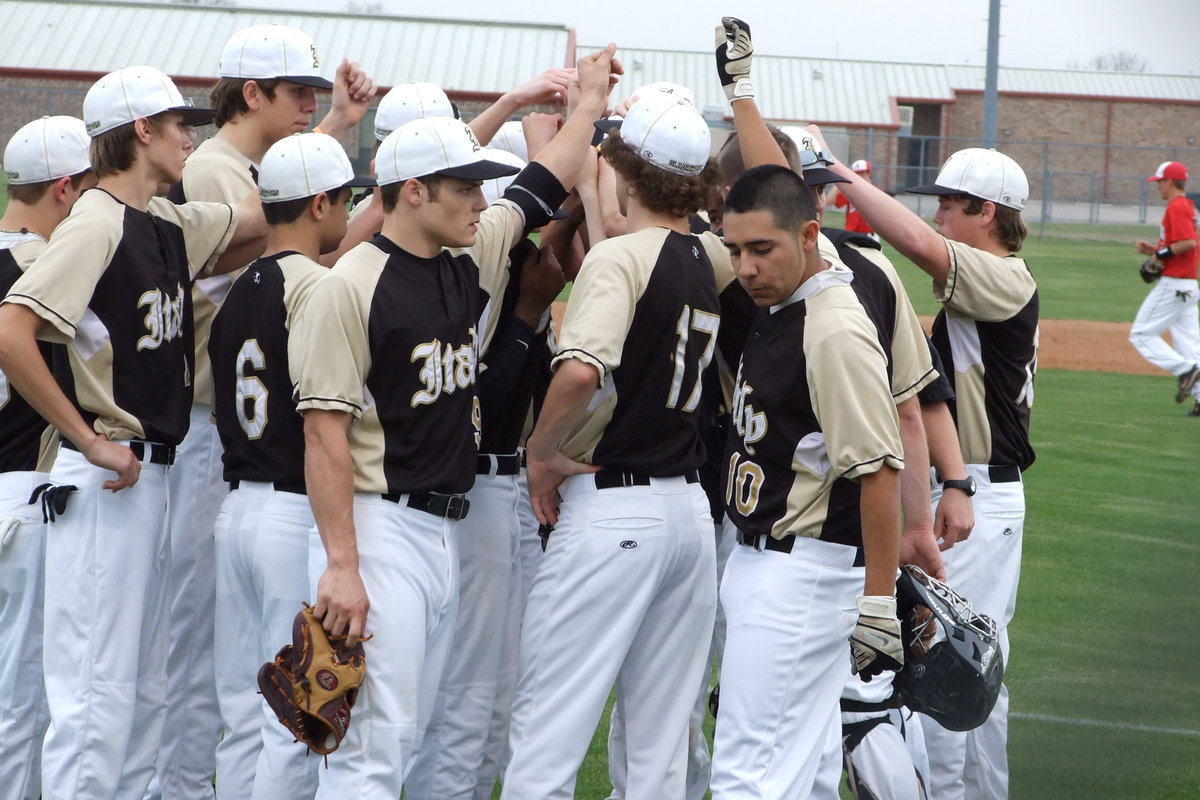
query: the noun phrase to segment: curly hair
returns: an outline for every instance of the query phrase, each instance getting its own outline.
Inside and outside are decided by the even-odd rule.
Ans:
[[[700,173],[694,176],[678,175],[659,168],[639,156],[633,148],[616,136],[609,135],[602,143],[600,153],[606,160],[629,184],[630,193],[636,196],[640,204],[652,212],[669,214],[676,217],[685,217],[700,210],[713,209],[718,197],[718,169],[714,160],[710,158]]]

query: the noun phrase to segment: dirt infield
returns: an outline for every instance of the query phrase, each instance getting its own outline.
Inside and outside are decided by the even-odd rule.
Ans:
[[[1042,319],[1040,323],[1040,334],[1038,366],[1042,368],[1141,374],[1166,374],[1143,360],[1128,340],[1130,323],[1122,323]],[[565,302],[556,302],[552,310],[556,325],[561,327]],[[928,330],[932,323],[932,317],[921,317],[922,325]]]
[[[1143,360],[1128,340],[1130,323],[1123,323],[1044,319],[1039,322],[1040,333],[1038,364],[1039,368],[1165,375],[1163,371]],[[921,317],[922,324],[928,329],[932,322],[932,317]]]

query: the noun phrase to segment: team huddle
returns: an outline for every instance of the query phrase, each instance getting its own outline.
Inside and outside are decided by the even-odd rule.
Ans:
[[[1,693],[12,698],[0,747],[0,798],[448,798],[526,800],[573,797],[577,773],[614,687],[608,748],[614,799],[837,798],[843,774],[856,798],[1005,798],[1008,691],[1000,684],[1018,585],[1038,336],[1038,290],[1020,250],[1028,182],[1019,164],[993,149],[952,153],[933,184],[909,190],[937,196],[936,230],[870,182],[870,164],[836,159],[817,128],[769,127],[756,107],[749,26],[727,17],[716,30],[715,63],[737,129],[718,149],[686,86],[652,83],[613,109],[608,94],[623,72],[614,45],[532,79],[465,124],[443,91],[430,83],[399,84],[378,101],[371,177],[357,175],[339,141],[362,121],[377,92],[369,75],[348,59],[324,79],[314,42],[299,30],[266,24],[237,32],[223,49],[209,110],[191,106],[160,70],[131,66],[103,76],[87,93],[80,118],[46,117],[19,129],[3,154],[10,201],[0,225],[0,471]],[[330,638],[365,653],[365,680],[327,759],[311,756],[259,694],[258,672],[292,636],[296,613],[307,604]],[[930,275],[942,309],[926,337],[880,237]],[[826,201],[853,208],[853,231],[823,227]],[[317,92],[332,92],[331,110],[310,133]],[[568,281],[573,285],[560,325],[550,307]],[[217,133],[193,150],[192,126],[212,123]],[[710,710],[717,718],[711,755],[701,725]],[[559,99],[566,114],[523,113]],[[1194,365],[1180,381],[1181,396],[1196,386]]]

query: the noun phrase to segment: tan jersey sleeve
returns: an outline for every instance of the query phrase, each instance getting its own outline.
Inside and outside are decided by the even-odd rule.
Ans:
[[[823,431],[829,460],[836,475],[852,479],[875,472],[886,465],[896,469],[903,469],[902,448],[896,404],[890,393],[886,371],[886,356],[873,327],[850,287],[827,290],[809,299],[804,344],[809,392],[814,411]]]
[[[896,294],[896,312],[892,343],[893,374],[892,392],[895,403],[901,403],[917,393],[936,378],[937,374],[933,367],[924,331],[896,270],[888,258],[878,249],[852,246],[856,251],[876,265],[887,277]]]
[[[164,198],[151,198],[149,210],[151,214],[179,225],[183,233],[190,270],[193,277],[210,273],[213,267],[230,242],[237,228],[238,217],[236,207],[225,203],[191,202],[177,206]]]
[[[647,245],[660,248],[667,232],[663,229],[654,229],[629,236],[618,237],[599,243],[586,255],[575,282],[564,314],[563,329],[558,341],[558,352],[552,361],[552,369],[567,358],[576,358],[595,367],[599,373],[599,388],[603,388],[607,375],[619,366],[626,336],[631,326],[637,302],[645,290],[656,259],[640,257],[629,249]]]
[[[27,271],[30,267],[44,251],[47,245],[46,241],[40,238],[32,238],[9,248],[9,252],[22,272]]]
[[[1016,256],[1000,257],[961,243],[945,239],[951,263],[951,268],[942,292],[935,291],[935,299],[969,318],[986,322],[995,322],[1007,320],[1024,308],[1036,290],[1036,284],[1024,260]]]
[[[77,326],[83,318],[96,286],[111,261],[122,237],[124,208],[106,193],[96,190],[84,194],[77,202],[72,214],[54,230],[50,241],[37,260],[13,285],[5,301],[27,306],[51,326],[39,336],[49,341],[68,345],[74,338]]]
[[[369,244],[360,244],[345,255],[334,268],[315,285],[289,339],[289,364],[299,410],[316,409],[345,412],[361,417],[365,404],[364,385],[371,366],[368,327],[371,297],[387,256]]]
[[[289,332],[295,330],[296,321],[303,313],[312,295],[314,288],[323,277],[328,274],[329,270],[311,261],[303,255],[295,254],[282,259],[280,264],[285,276],[284,288],[285,326]]]
[[[729,252],[720,237],[710,232],[706,232],[699,235],[708,256],[713,265],[717,292],[719,296],[728,285],[736,280],[736,275],[733,268]]]
[[[248,195],[258,191],[249,168],[249,163],[243,156],[216,151],[212,152],[198,151],[186,162],[183,173],[183,183],[184,195],[189,202],[222,202],[236,205]]]

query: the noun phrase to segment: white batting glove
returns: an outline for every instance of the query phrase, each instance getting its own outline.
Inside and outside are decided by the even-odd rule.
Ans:
[[[8,546],[13,539],[17,530],[21,523],[21,518],[14,516],[5,516],[0,518],[0,554],[2,554],[4,549]]]
[[[866,681],[886,670],[899,671],[904,665],[904,653],[900,623],[896,615],[896,599],[890,596],[862,596],[857,599],[859,618],[850,640],[852,671]]]
[[[753,49],[749,26],[744,22],[734,17],[722,17],[722,24],[715,28],[716,62],[718,76],[729,101],[754,98],[754,90],[750,78],[750,71]]]

